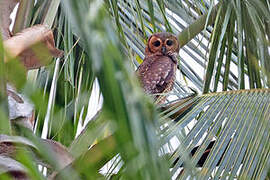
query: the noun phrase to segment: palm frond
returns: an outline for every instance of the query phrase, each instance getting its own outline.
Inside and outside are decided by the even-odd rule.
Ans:
[[[71,16],[73,25],[78,27],[80,37],[84,39],[84,46],[87,53],[92,64],[93,69],[97,76],[104,99],[103,111],[108,119],[113,123],[117,148],[125,165],[126,169],[123,176],[129,179],[143,179],[145,175],[154,179],[159,178],[163,178],[167,179],[169,176],[168,169],[162,159],[159,158],[157,152],[158,145],[154,130],[154,122],[157,117],[150,114],[154,113],[154,108],[150,103],[146,103],[141,93],[137,88],[138,84],[131,70],[126,66],[124,66],[124,61],[118,48],[120,44],[115,37],[114,31],[112,31],[110,22],[106,20],[107,16],[107,12],[102,2],[98,1],[92,2],[87,6],[87,1],[80,1],[80,3],[73,1],[66,1],[65,6],[66,10]],[[83,18],[89,12],[93,13],[90,18]],[[152,167],[150,171],[144,169],[149,166]],[[96,8],[95,13],[91,12],[92,8]],[[110,35],[112,36],[104,36],[104,34]],[[163,172],[158,175],[157,172]]]
[[[270,91],[267,89],[259,90],[246,90],[207,94],[199,96],[189,100],[186,104],[193,103],[193,108],[188,110],[187,114],[176,123],[170,123],[168,128],[164,129],[161,134],[166,142],[177,134],[180,136],[179,141],[179,146],[172,153],[170,160],[174,163],[172,166],[172,173],[176,173],[180,179],[185,179],[190,176],[196,176],[207,179],[212,176],[216,178],[233,178],[264,179],[268,171],[270,165],[269,156],[270,151],[269,146],[270,130],[269,122],[270,118],[269,113],[270,109],[269,102],[269,95]],[[214,144],[206,160],[203,164],[201,169],[195,168],[199,161],[203,156],[208,146],[214,142]],[[185,167],[185,160],[183,157],[183,151],[187,154],[193,154],[190,164],[195,165],[191,169],[195,169],[191,175],[190,172],[190,167]],[[184,163],[184,169],[179,175],[179,169]],[[172,109],[178,110],[183,108],[179,105]],[[192,124],[192,128],[189,130],[186,128]],[[181,134],[182,130],[186,130],[186,134]],[[198,145],[196,152],[191,153]]]
[[[143,60],[144,44],[143,38],[156,31],[171,31],[176,34],[179,34],[180,44],[185,45],[188,41],[192,39],[180,52],[181,62],[179,69],[191,82],[195,87],[204,92],[235,89],[268,87],[267,83],[267,79],[261,77],[264,73],[266,78],[268,73],[267,66],[269,60],[266,60],[269,56],[265,22],[269,18],[269,14],[266,3],[259,1],[254,4],[254,0],[249,2],[231,1],[229,3],[225,0],[215,5],[207,1],[197,2],[186,1],[182,3],[169,1],[154,1],[150,3],[141,1],[131,2],[124,2],[120,1],[112,8],[114,12],[113,16],[117,19],[117,25],[124,33],[129,47]],[[245,44],[246,39],[257,36],[254,33],[250,35],[247,34],[248,27],[253,27],[255,32],[260,34],[260,44],[249,43]],[[253,48],[256,53],[253,59],[248,57],[247,47],[253,44]],[[252,74],[248,74],[247,70],[250,71],[248,67],[252,61],[257,70]],[[191,67],[195,63],[199,70],[195,72]],[[243,24],[247,22],[254,22],[245,28]],[[202,78],[203,74],[198,72],[202,72],[206,70],[205,79]],[[134,64],[138,65],[137,58],[134,58]],[[245,78],[249,80],[249,85],[245,84]],[[213,21],[217,21],[213,27],[206,25],[212,25]],[[250,21],[244,13],[249,13]],[[207,41],[211,41],[209,50]],[[187,23],[192,24],[187,29]],[[151,6],[155,7],[152,13]],[[143,10],[138,10],[139,6]],[[221,61],[226,58],[226,62]],[[119,15],[115,16],[117,11]],[[257,5],[260,9],[256,9]],[[178,94],[180,92],[175,89]],[[216,13],[219,9],[219,14]],[[180,33],[181,29],[184,32]],[[254,77],[257,77],[254,82]],[[204,15],[200,16],[202,12]],[[234,70],[238,67],[237,71]]]
[[[269,80],[269,69],[268,67],[269,57],[266,28],[265,20],[269,20],[270,15],[266,5],[263,1],[240,1],[237,0],[233,1],[221,1],[220,12],[216,18],[216,23],[214,27],[215,32],[212,36],[213,41],[211,44],[211,48],[204,86],[204,91],[205,93],[209,91],[211,87],[210,85],[216,64],[218,63],[218,58],[217,53],[222,59],[226,56],[226,67],[229,68],[229,61],[233,52],[235,52],[237,56],[238,78],[238,89],[251,88],[256,88],[269,87],[268,78]],[[225,38],[224,32],[230,39],[227,38],[227,55],[222,53],[225,43],[223,42]],[[237,51],[234,47],[233,40],[230,40],[233,32],[235,33],[235,36]],[[223,90],[227,88],[225,81],[223,81]],[[248,78],[249,84],[245,84],[245,78]],[[226,71],[226,79],[228,79],[228,69]],[[220,70],[215,70],[217,74]],[[233,30],[236,26],[237,31]],[[231,23],[227,23],[229,19]]]

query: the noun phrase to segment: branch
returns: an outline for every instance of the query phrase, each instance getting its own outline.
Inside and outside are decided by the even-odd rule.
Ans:
[[[170,118],[177,122],[180,119],[196,105],[196,99],[195,99],[197,96],[197,92],[194,92],[194,93],[188,96],[178,100],[175,102],[171,104],[160,107],[159,110]]]
[[[179,32],[178,39],[180,43],[180,47],[182,47],[185,45],[197,35],[204,29],[206,22],[207,24],[207,26],[214,23],[214,21],[215,21],[218,9],[219,8],[221,3],[218,3],[218,4],[214,6],[209,16],[208,22],[207,19],[208,13],[204,15],[203,15],[188,27],[184,29],[180,34]]]

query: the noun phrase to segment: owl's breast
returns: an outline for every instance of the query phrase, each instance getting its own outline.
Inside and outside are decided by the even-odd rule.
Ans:
[[[140,66],[138,70],[140,80],[143,87],[146,92],[150,94],[162,93],[166,90],[167,91],[172,89],[175,78],[175,74],[177,66],[177,64],[172,61],[170,57],[166,56],[151,56],[147,58],[146,57],[144,61]]]

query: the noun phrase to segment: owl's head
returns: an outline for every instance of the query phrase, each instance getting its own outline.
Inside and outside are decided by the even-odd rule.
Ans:
[[[180,49],[179,43],[177,37],[176,37],[170,33],[166,32],[160,32],[154,34],[149,37],[148,42],[146,49],[146,55],[171,55],[177,53],[178,55],[179,51],[179,47]]]

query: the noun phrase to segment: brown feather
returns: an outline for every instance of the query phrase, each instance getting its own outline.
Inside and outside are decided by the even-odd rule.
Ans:
[[[168,33],[156,33],[149,37],[147,46],[145,49],[145,58],[143,62],[139,67],[136,72],[140,80],[142,86],[145,92],[153,95],[162,93],[166,93],[171,91],[173,87],[175,79],[175,75],[177,67],[177,59],[179,48],[179,44],[176,37]],[[167,96],[156,95],[155,98],[159,104],[163,103]],[[172,41],[172,45],[168,45],[167,41]],[[165,54],[163,51],[165,48]]]
[[[166,93],[163,91],[167,90],[168,92],[172,90],[174,81],[175,80],[176,64],[167,56],[151,56],[147,58],[145,58],[145,59],[138,69],[137,72],[139,76],[142,86],[144,89],[146,93],[151,94]],[[159,96],[155,97],[158,98]]]

